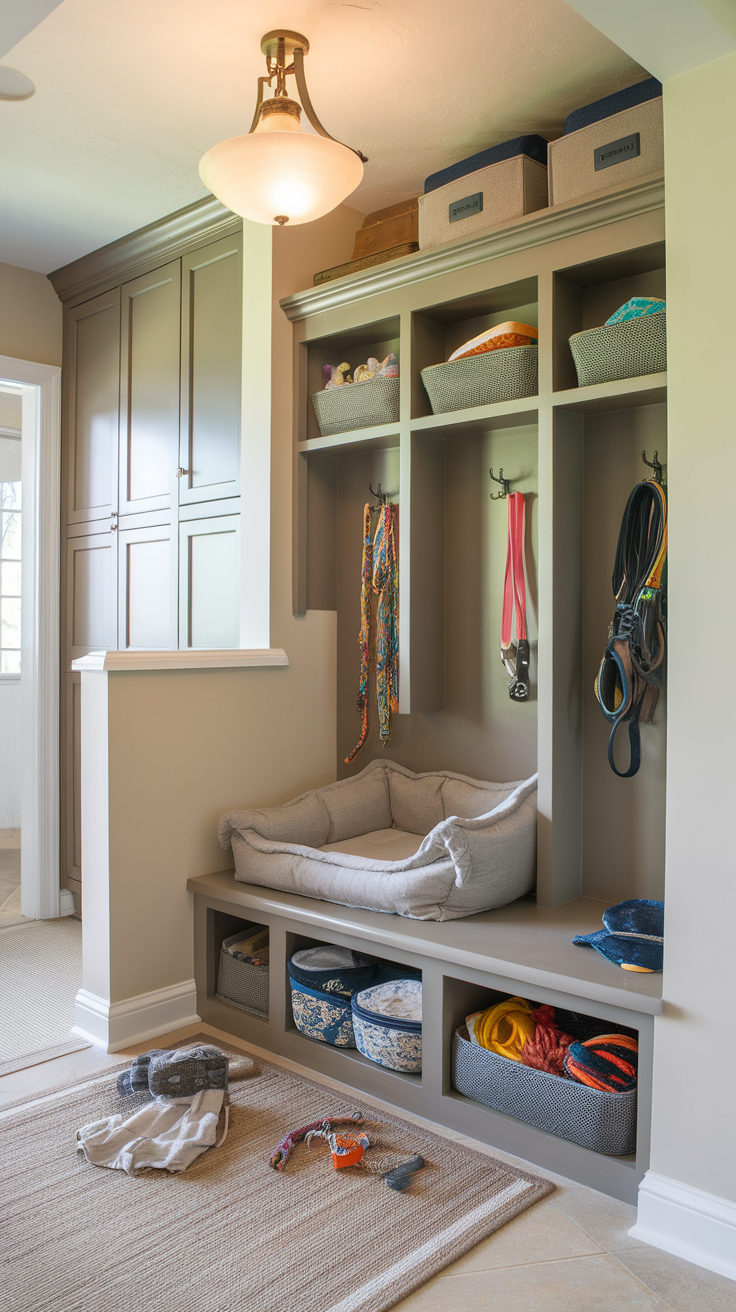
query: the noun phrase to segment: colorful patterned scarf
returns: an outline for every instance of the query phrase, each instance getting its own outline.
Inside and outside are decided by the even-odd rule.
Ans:
[[[345,761],[346,765],[354,759],[365,743],[368,733],[368,688],[370,657],[371,593],[377,595],[376,624],[376,692],[380,743],[385,747],[391,739],[391,717],[398,712],[398,579],[395,534],[396,508],[387,502],[378,509],[375,535],[371,534],[372,507],[367,503],[364,508],[363,549],[361,576],[361,622],[359,634],[361,665],[356,707],[362,718],[361,733],[357,744]]]

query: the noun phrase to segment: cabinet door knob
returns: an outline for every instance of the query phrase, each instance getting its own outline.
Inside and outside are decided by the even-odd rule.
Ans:
[[[178,467],[176,471],[176,477],[179,478],[186,476],[190,471],[187,469],[180,467]]]

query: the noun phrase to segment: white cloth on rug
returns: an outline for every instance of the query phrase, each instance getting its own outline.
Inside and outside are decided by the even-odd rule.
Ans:
[[[158,1097],[127,1117],[119,1114],[106,1117],[82,1127],[77,1131],[78,1149],[93,1164],[126,1171],[130,1176],[143,1167],[161,1168],[173,1172],[182,1172],[207,1148],[221,1144],[227,1135],[229,1106],[225,1103],[224,1112],[225,1122],[221,1138],[217,1140],[217,1127],[225,1096],[224,1090],[204,1090],[192,1096],[180,1098]]]

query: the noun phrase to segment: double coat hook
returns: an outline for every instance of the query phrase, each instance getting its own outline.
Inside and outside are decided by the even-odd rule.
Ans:
[[[510,480],[503,477],[503,468],[499,468],[499,477],[495,475],[492,468],[489,471],[490,478],[502,487],[502,491],[498,493],[490,493],[490,500],[503,499],[507,498],[510,492]]]
[[[383,492],[381,483],[379,482],[376,489],[374,489],[372,483],[369,483],[368,488],[371,495],[377,499],[381,507],[385,506],[388,498],[388,493]]]
[[[654,471],[654,481],[661,485],[662,479],[663,468],[658,459],[658,451],[654,450],[653,461],[647,460],[645,450],[642,450],[641,455],[642,460],[648,467]]]

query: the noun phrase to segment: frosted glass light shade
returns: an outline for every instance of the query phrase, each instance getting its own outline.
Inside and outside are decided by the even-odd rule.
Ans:
[[[221,142],[203,156],[199,165],[200,177],[209,190],[227,207],[243,217],[259,223],[273,225],[285,217],[289,226],[310,222],[334,209],[359,185],[363,176],[363,163],[355,152],[332,139],[304,133],[294,124],[295,129],[258,131]]]

